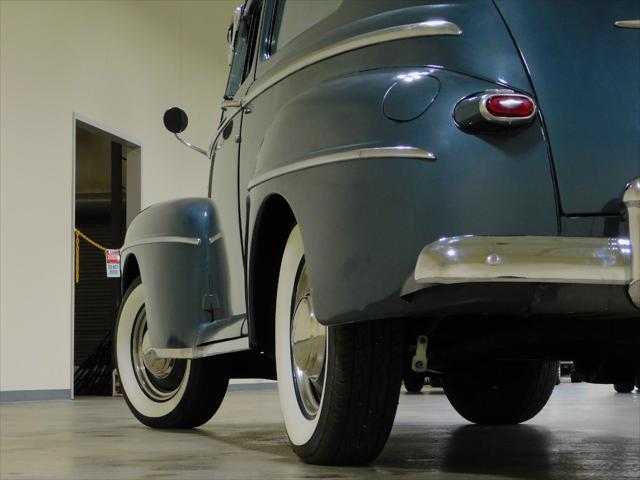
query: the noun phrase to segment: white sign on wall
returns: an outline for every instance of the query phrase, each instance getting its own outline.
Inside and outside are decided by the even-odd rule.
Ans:
[[[107,278],[118,278],[121,276],[120,269],[120,254],[119,250],[111,249],[105,250],[106,268]]]

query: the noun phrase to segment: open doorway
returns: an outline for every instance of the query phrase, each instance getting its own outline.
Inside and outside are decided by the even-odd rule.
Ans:
[[[120,278],[107,276],[105,249],[120,249],[127,226],[140,209],[141,148],[139,144],[78,117],[74,120],[75,139],[74,200],[74,238],[76,243],[74,252],[73,356],[72,354],[74,395],[111,395],[113,391],[112,374],[114,367],[112,349],[112,334],[118,309],[121,301]]]

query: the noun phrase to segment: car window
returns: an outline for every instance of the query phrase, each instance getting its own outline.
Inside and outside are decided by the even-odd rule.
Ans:
[[[276,9],[273,30],[270,47],[270,55],[283,47],[302,33],[333,13],[338,9],[344,0],[279,0]]]
[[[242,17],[239,25],[234,47],[232,61],[224,97],[227,99],[233,98],[249,73],[253,61],[260,16],[260,8],[251,10],[248,15]]]

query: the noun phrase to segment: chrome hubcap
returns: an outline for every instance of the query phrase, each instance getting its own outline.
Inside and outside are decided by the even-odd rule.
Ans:
[[[173,372],[176,364],[175,359],[161,358],[157,356],[150,347],[150,342],[147,328],[146,313],[143,308],[137,317],[133,328],[132,341],[132,360],[135,373],[139,384],[147,396],[157,401],[164,401],[169,399],[178,391],[181,381],[175,386],[176,381],[162,382],[168,379]]]
[[[167,378],[172,371],[175,361],[171,359],[157,357],[154,351],[150,347],[150,342],[148,332],[148,330],[143,334],[141,351],[143,364],[150,373],[155,377],[159,379]]]
[[[299,404],[303,412],[309,418],[314,418],[319,409],[323,389],[326,352],[326,327],[319,323],[315,316],[306,267],[303,265],[299,276],[293,301],[293,308],[291,326],[291,345],[293,377]]]

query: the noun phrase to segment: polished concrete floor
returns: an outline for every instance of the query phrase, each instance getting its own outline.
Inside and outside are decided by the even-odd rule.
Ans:
[[[402,394],[395,425],[386,448],[373,466],[359,468],[318,467],[301,463],[289,449],[281,420],[276,391],[272,389],[230,391],[216,417],[202,428],[191,431],[159,431],[142,427],[129,413],[123,400],[116,398],[85,398],[73,401],[9,404],[0,405],[0,479],[346,479],[350,478],[499,479],[640,479],[640,394],[615,394],[611,386],[563,383],[557,387],[546,409],[533,420],[523,425],[504,427],[480,427],[470,425],[455,413],[440,390],[427,388],[421,395]]]

